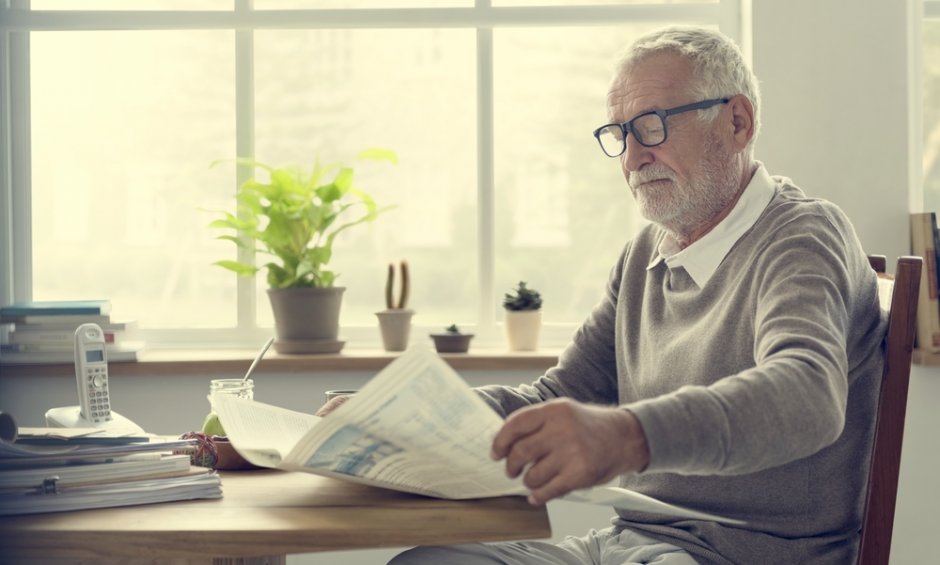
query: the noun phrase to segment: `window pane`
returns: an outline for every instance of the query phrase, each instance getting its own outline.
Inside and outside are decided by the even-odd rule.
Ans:
[[[209,170],[210,161],[234,156],[234,90],[233,31],[35,32],[31,34],[32,179],[34,299],[111,298],[115,317],[138,319],[142,327],[208,327],[235,324],[235,278],[209,263],[228,257],[228,243],[217,241],[206,226],[214,218],[204,210],[230,207],[235,179],[230,170]]]
[[[590,132],[607,121],[606,95],[611,75],[614,56],[635,37],[657,25],[612,28],[555,28],[497,29],[494,33],[495,78],[496,232],[497,251],[496,290],[503,293],[521,279],[543,292],[543,319],[547,322],[580,322],[599,299],[618,252],[643,223],[620,171],[619,160],[605,156]]]
[[[279,9],[354,9],[377,8],[387,9],[400,8],[436,8],[459,7],[470,7],[474,6],[474,0],[341,0],[255,0],[255,8],[260,10]]]
[[[940,20],[927,19],[922,26],[925,40],[923,58],[924,65],[923,84],[923,115],[924,119],[923,158],[924,192],[924,210],[940,211]]]
[[[74,0],[31,0],[30,7],[35,10],[116,10],[121,11],[144,10],[231,10],[233,6],[233,0],[99,0],[83,0],[79,3]]]
[[[717,3],[721,0],[492,0],[492,6],[545,6],[568,5],[605,5],[618,4],[622,5],[643,4],[696,4]]]
[[[261,161],[310,165],[318,155],[324,162],[348,161],[365,147],[385,147],[397,152],[400,162],[396,167],[385,163],[360,162],[356,164],[357,184],[381,204],[397,206],[372,224],[349,229],[335,242],[332,268],[341,274],[336,284],[347,287],[343,304],[341,325],[376,325],[373,313],[384,308],[384,286],[387,263],[408,259],[412,272],[411,306],[417,311],[415,324],[459,323],[476,319],[478,286],[477,278],[476,129],[475,31],[466,29],[372,30],[258,31],[256,38],[256,154]],[[264,280],[259,278],[258,317],[260,324],[272,324]]]

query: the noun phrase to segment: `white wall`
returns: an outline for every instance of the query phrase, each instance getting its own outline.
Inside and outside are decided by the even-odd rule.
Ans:
[[[764,128],[755,151],[772,173],[789,176],[808,193],[829,199],[842,207],[853,221],[865,249],[891,258],[910,252],[908,219],[910,195],[919,207],[918,175],[909,170],[907,48],[912,35],[908,20],[909,0],[752,0],[754,69],[763,88]],[[940,427],[940,413],[934,408],[940,396],[940,368],[913,368],[891,561],[892,565],[913,565],[933,561],[940,497],[935,481],[940,461],[935,433]],[[822,476],[818,480],[838,480]]]
[[[755,154],[764,161],[771,173],[789,176],[809,194],[826,198],[840,205],[854,221],[865,249],[892,257],[909,252],[908,213],[908,188],[911,175],[908,170],[907,1],[898,0],[753,0],[753,65],[763,90],[763,128]]]

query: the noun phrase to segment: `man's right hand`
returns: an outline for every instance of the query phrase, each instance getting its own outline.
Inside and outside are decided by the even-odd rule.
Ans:
[[[315,415],[320,417],[324,417],[331,413],[345,402],[351,397],[348,396],[337,396],[328,401],[324,405],[319,408]]]
[[[606,482],[621,474],[642,470],[649,464],[649,452],[642,426],[632,413],[620,407],[604,407],[585,404],[566,398],[560,398],[522,408],[512,413],[494,439],[491,455],[494,460],[505,459],[507,476],[514,478],[522,475],[524,485],[530,489],[529,501],[533,504],[542,504],[576,489],[590,487]]]

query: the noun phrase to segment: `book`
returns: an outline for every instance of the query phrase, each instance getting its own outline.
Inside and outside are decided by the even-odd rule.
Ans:
[[[12,343],[2,344],[3,351],[18,352],[48,352],[52,353],[69,352],[71,353],[74,349],[74,343],[56,342],[33,342],[29,343]],[[119,354],[124,351],[131,350],[138,351],[143,348],[143,342],[122,341],[119,343],[106,343],[105,347],[109,355],[115,353]]]
[[[221,481],[216,471],[206,468],[195,468],[190,472],[177,476],[151,478],[95,484],[60,485],[58,480],[51,478],[45,479],[41,485],[34,487],[0,490],[0,516],[19,515],[136,505],[195,499],[213,499],[222,497]]]
[[[74,329],[85,323],[95,323],[103,328],[124,329],[125,322],[115,322],[111,320],[110,315],[76,314],[65,314],[61,315],[36,315],[14,316],[0,316],[0,323],[13,323],[18,327],[29,326],[41,327],[45,329]]]
[[[312,473],[368,485],[448,499],[462,499],[528,494],[520,478],[510,479],[505,474],[503,462],[493,461],[489,455],[492,440],[504,422],[429,346],[415,346],[400,355],[325,419],[226,394],[209,395],[213,411],[218,415],[233,447],[248,461],[258,466]],[[652,513],[733,523],[737,521],[670,504],[620,487],[604,486],[571,492],[564,500],[609,505]]]
[[[110,429],[89,427],[84,428],[78,427],[19,427],[15,433],[13,441],[19,445],[70,445],[93,444],[112,444],[141,443],[150,441],[150,434],[116,433]]]
[[[68,300],[64,301],[32,301],[22,302],[0,307],[0,316],[4,317],[33,316],[72,315],[99,315],[110,314],[111,304],[109,300]]]
[[[917,308],[916,339],[918,348],[930,352],[940,352],[940,301],[938,295],[937,252],[934,247],[934,233],[937,228],[937,223],[935,213],[911,213],[911,234],[912,254],[924,258],[924,267],[921,273],[921,281]]]
[[[931,228],[932,226],[931,234],[933,237],[933,241],[934,259],[933,263],[935,271],[935,275],[938,286],[938,293],[940,293],[940,229],[937,224],[936,213],[931,213]]]
[[[189,452],[196,448],[196,440],[171,440],[151,438],[149,442],[112,444],[58,445],[26,445],[8,441],[0,441],[0,470],[15,468],[40,467],[44,466],[48,467],[69,464],[96,463],[112,461],[119,457],[141,454],[148,454],[164,452]]]
[[[3,345],[0,349],[0,365],[9,364],[69,364],[74,363],[74,353],[72,349],[67,349],[48,351],[19,350],[14,347]],[[139,353],[144,349],[142,345],[138,344],[131,348],[124,348],[120,347],[108,348],[107,353],[109,362],[137,362]]]
[[[0,489],[16,489],[41,487],[48,478],[56,477],[57,487],[97,484],[185,475],[191,472],[190,456],[184,454],[142,458],[131,458],[110,462],[76,465],[8,469],[0,470]]]
[[[8,335],[9,344],[24,346],[38,345],[55,346],[62,348],[70,349],[74,347],[75,335],[75,328],[71,329],[51,330],[32,329],[25,327],[16,326]],[[105,343],[109,345],[116,345],[126,341],[126,333],[121,330],[106,329],[102,328]],[[29,350],[28,346],[21,349]]]

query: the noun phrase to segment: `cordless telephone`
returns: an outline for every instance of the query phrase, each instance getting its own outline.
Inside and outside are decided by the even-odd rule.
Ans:
[[[104,333],[97,324],[89,323],[77,327],[74,339],[74,360],[79,406],[62,407],[50,409],[46,414],[47,425],[54,427],[98,427],[116,431],[143,432],[141,428],[128,419],[111,410],[107,352]]]
[[[76,330],[74,343],[75,359],[75,366],[80,412],[81,417],[95,425],[102,424],[112,421],[110,406],[108,379],[108,367],[105,338],[101,328],[95,324],[84,324]]]

